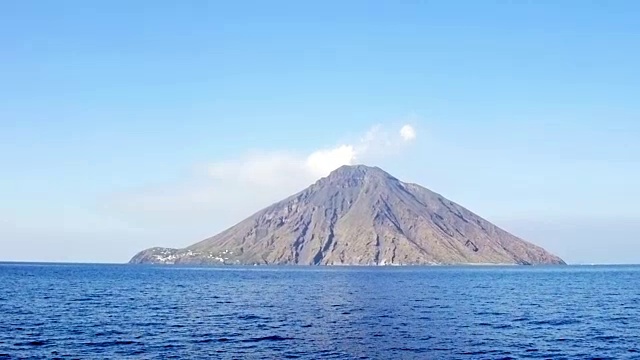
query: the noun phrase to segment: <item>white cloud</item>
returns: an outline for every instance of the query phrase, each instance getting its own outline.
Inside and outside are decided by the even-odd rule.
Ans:
[[[342,145],[332,149],[322,150],[315,151],[306,158],[305,164],[308,171],[316,177],[322,177],[327,175],[332,171],[343,165],[352,165],[356,159],[357,152],[352,145]]]
[[[220,223],[217,227],[223,228],[274,202],[303,189],[340,166],[366,162],[370,163],[388,156],[392,156],[402,149],[403,144],[415,138],[415,130],[407,124],[401,128],[400,133],[387,131],[383,126],[378,125],[373,127],[361,137],[355,141],[304,153],[289,151],[271,151],[253,152],[204,165],[205,171],[194,175],[189,181],[119,194],[110,204],[110,211],[124,214],[123,218],[134,219],[153,224],[159,221],[197,225],[216,221]]]
[[[286,152],[256,152],[247,154],[238,158],[216,162],[207,165],[208,175],[213,181],[226,182],[243,183],[248,185],[265,187],[276,186],[281,186],[290,179],[289,175],[293,172],[300,171],[301,161],[297,155]]]
[[[415,129],[410,125],[408,124],[403,126],[400,130],[400,135],[404,141],[413,141],[416,137],[416,133]]]

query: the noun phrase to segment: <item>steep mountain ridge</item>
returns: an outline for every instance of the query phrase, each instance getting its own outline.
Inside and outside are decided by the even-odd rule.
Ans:
[[[501,229],[461,206],[421,186],[402,182],[378,168],[358,165],[341,167],[301,192],[268,207],[219,234],[182,249],[152,248],[139,253],[131,259],[131,263],[249,264],[355,265],[404,265],[482,263],[519,264],[564,264],[562,260],[541,248],[516,237]]]

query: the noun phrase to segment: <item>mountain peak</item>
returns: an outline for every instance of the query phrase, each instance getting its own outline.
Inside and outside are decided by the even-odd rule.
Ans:
[[[337,181],[347,181],[362,180],[366,178],[371,179],[377,179],[396,180],[395,178],[380,168],[359,164],[355,165],[344,165],[331,172],[326,178],[327,179]]]

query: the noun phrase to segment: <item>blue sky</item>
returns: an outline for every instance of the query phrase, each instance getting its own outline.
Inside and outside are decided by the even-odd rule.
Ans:
[[[153,245],[184,246],[223,229],[265,205],[309,184],[325,170],[300,173],[314,153],[324,169],[343,162],[378,165],[404,180],[425,185],[523,237],[546,247],[571,262],[640,262],[640,160],[640,66],[640,4],[633,1],[513,1],[293,2],[121,1],[99,2],[67,1],[52,2],[10,1],[0,4],[0,206],[0,260],[89,261],[124,262],[138,250]],[[416,138],[405,142],[397,132],[408,123],[415,130]],[[261,174],[259,185],[251,174]]]

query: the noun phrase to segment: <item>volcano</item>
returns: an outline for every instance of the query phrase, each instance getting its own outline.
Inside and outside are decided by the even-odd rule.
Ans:
[[[415,184],[402,182],[379,168],[356,165],[341,167],[304,190],[264,209],[223,232],[182,249],[158,248],[147,249],[135,255],[129,263],[218,265],[223,264],[258,265],[382,265],[495,264],[535,265],[540,264],[564,264],[563,260],[540,247],[518,238],[459,205],[430,190]]]

